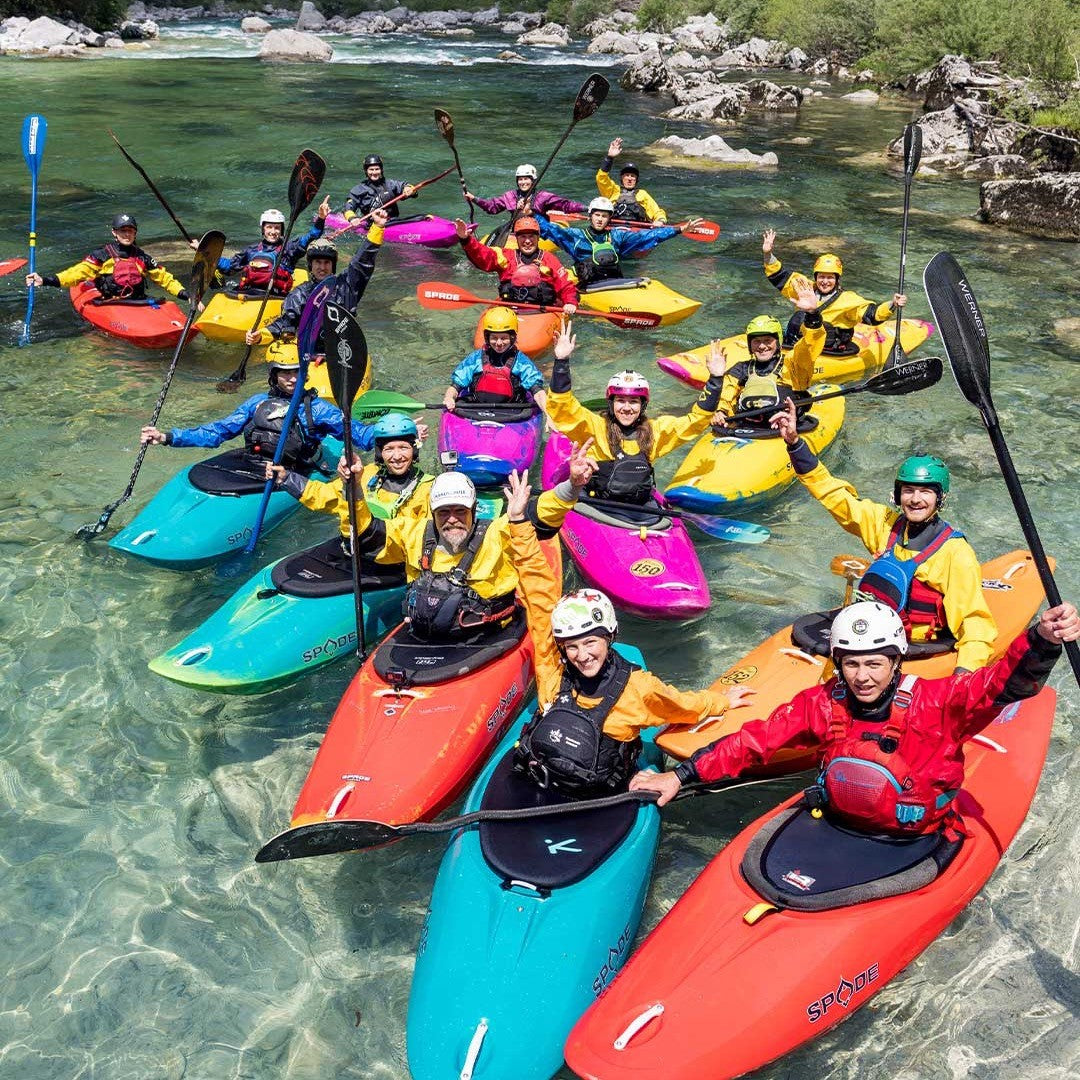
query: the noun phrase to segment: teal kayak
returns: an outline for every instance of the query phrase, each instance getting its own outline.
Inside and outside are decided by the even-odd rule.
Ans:
[[[660,815],[654,804],[627,804],[579,814],[476,826],[455,833],[440,867],[417,954],[407,1018],[407,1061],[414,1080],[470,1077],[474,1080],[547,1080],[562,1066],[564,1042],[572,1026],[613,978],[629,954],[642,913],[658,845]],[[462,812],[566,800],[556,793],[548,794],[512,771],[512,747],[536,706],[535,698],[504,738],[467,797]],[[642,766],[659,765],[660,755],[647,730]],[[616,645],[632,662],[644,664],[637,649]]]
[[[268,690],[356,650],[357,636],[351,567],[338,537],[287,557],[259,571],[222,606],[187,637],[149,663],[151,671],[194,689],[224,693],[256,693]],[[400,621],[406,583],[401,566],[362,565],[363,604],[365,640],[369,646],[380,640]]]
[[[185,468],[164,485],[136,517],[109,542],[109,546],[160,566],[176,569],[191,569],[205,566],[225,556],[242,551],[251,535],[265,484],[264,461],[241,449],[227,452]],[[268,533],[301,508],[299,502],[284,491],[273,492],[261,532]],[[324,457],[337,464],[336,440],[324,441]]]

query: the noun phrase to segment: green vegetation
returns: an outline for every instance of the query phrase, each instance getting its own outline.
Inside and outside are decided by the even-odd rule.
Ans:
[[[611,13],[614,8],[614,0],[549,0],[546,8],[545,19],[565,26],[573,33],[579,32],[592,21]]]
[[[0,0],[0,20],[13,16],[23,16],[34,19],[44,15],[60,21],[78,21],[95,30],[101,31],[114,29],[122,22],[129,0]]]

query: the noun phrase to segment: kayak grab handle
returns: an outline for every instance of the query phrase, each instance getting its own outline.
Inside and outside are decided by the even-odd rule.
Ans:
[[[334,818],[348,796],[354,789],[355,785],[350,783],[343,786],[335,795],[326,813],[326,819]]]
[[[780,649],[779,652],[818,666],[823,666],[824,661],[821,659],[798,649],[785,647]]]
[[[1020,560],[1009,567],[1002,576],[1002,579],[1007,581],[1018,571],[1028,565],[1031,560],[1029,559]]]
[[[471,1080],[477,1059],[488,1030],[488,1023],[485,1019],[481,1019],[478,1024],[470,1043],[464,1065],[459,1075],[459,1080]]]
[[[613,1042],[613,1049],[620,1051],[625,1050],[632,1039],[649,1023],[655,1018],[663,1015],[665,1009],[663,1003],[656,1003],[638,1015]]]

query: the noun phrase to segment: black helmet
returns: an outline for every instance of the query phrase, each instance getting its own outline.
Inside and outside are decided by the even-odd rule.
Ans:
[[[376,154],[372,154],[365,157],[363,164],[364,168],[374,165],[382,167],[383,166],[383,162],[380,156]]]
[[[122,228],[129,227],[137,229],[137,223],[134,217],[127,213],[119,213],[112,219],[111,227],[114,231]]]
[[[628,162],[620,169],[620,176],[628,174],[632,174],[636,176],[640,175],[640,170],[635,164]]]
[[[327,238],[319,238],[310,243],[306,250],[306,261],[310,270],[312,261],[317,258],[325,258],[330,260],[335,271],[337,267],[338,257],[338,248]]]

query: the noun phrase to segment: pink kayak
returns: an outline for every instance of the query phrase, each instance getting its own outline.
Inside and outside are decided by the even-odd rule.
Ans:
[[[616,607],[643,618],[682,621],[698,618],[708,611],[710,604],[709,588],[691,540],[682,521],[656,512],[664,507],[660,494],[654,491],[654,501],[642,507],[607,503],[599,505],[582,498],[576,510],[568,513],[561,531],[563,542],[586,582],[606,593]],[[542,463],[542,485],[547,490],[567,476],[566,464],[571,444],[565,436],[553,432],[546,445]]]
[[[453,221],[440,217],[427,215],[404,219],[390,224],[385,228],[384,242],[389,243],[416,245],[432,248],[442,248],[454,246],[458,241]],[[330,213],[325,224],[329,230],[345,229],[349,224],[340,213]],[[358,236],[367,231],[364,225],[353,231]]]
[[[459,402],[454,412],[444,411],[440,422],[438,448],[440,452],[453,451],[457,453],[457,468],[469,476],[478,487],[489,487],[503,484],[513,470],[527,471],[535,459],[540,447],[543,412],[532,403],[482,404]]]

